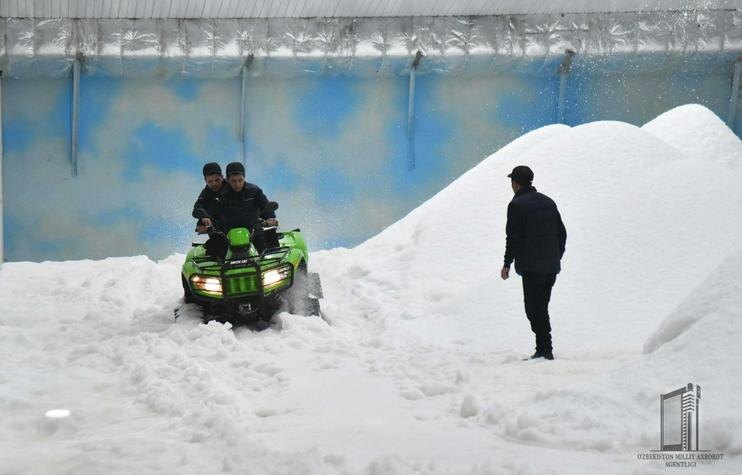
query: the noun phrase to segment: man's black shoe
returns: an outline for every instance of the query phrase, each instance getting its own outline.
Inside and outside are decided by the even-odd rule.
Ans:
[[[548,360],[552,360],[554,359],[553,354],[552,352],[545,352],[543,353],[539,351],[537,351],[529,358],[531,359],[544,358]]]

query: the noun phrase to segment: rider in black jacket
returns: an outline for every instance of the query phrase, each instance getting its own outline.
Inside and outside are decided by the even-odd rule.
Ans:
[[[196,231],[200,233],[206,232],[207,229],[214,224],[212,218],[209,214],[209,210],[213,208],[215,200],[226,186],[226,182],[223,177],[221,168],[219,163],[211,162],[204,165],[203,170],[204,179],[206,185],[199,195],[193,207],[192,216],[198,220],[196,228]]]
[[[216,219],[217,227],[226,234],[233,228],[242,227],[250,229],[253,234],[253,243],[259,253],[265,249],[265,238],[261,226],[256,226],[262,218],[270,226],[276,226],[275,212],[267,209],[268,200],[262,190],[256,185],[244,181],[245,168],[240,162],[231,162],[226,169],[228,185],[222,190],[209,209],[208,214]]]

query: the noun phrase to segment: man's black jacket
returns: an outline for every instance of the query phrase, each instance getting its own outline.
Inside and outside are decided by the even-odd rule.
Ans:
[[[224,233],[236,227],[243,227],[252,228],[261,219],[275,218],[274,211],[264,212],[268,200],[262,190],[256,185],[245,182],[244,186],[241,191],[236,192],[227,184],[222,190],[210,209],[209,215],[215,217],[219,227]]]
[[[527,186],[520,189],[508,205],[506,231],[506,249],[504,259],[504,266],[508,268],[514,259],[516,273],[529,272],[551,274],[561,271],[560,261],[565,251],[566,239],[566,230],[554,201],[531,186]]]
[[[226,181],[222,181],[222,186],[220,190],[216,191],[212,190],[206,185],[199,195],[193,207],[192,216],[197,219],[207,218],[214,218],[208,213],[214,209],[214,203],[216,199],[220,194],[228,185]]]

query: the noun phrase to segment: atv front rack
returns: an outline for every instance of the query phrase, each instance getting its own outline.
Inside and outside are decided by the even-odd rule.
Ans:
[[[221,260],[208,256],[200,256],[193,259],[200,271],[218,273],[222,284],[222,296],[221,303],[227,308],[228,312],[248,317],[262,312],[266,305],[266,293],[263,284],[263,269],[279,263],[292,248],[285,246],[269,248],[258,255],[251,255]],[[254,273],[248,275],[230,274],[228,272],[236,269],[253,269]],[[207,262],[212,265],[198,266]],[[291,283],[294,278],[292,267]]]
[[[193,258],[193,262],[197,264],[208,263],[210,262],[214,264],[200,269],[208,271],[217,271],[226,266],[230,268],[228,270],[249,265],[249,261],[257,259],[262,260],[264,264],[272,264],[281,260],[291,249],[288,245],[264,250],[260,255],[249,255],[245,257],[234,258],[221,260],[221,259],[206,255]],[[274,254],[278,256],[267,258],[265,256],[270,256]]]

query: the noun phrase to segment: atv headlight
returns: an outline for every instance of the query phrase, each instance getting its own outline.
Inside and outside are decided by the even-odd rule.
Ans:
[[[265,287],[269,287],[280,282],[281,281],[287,279],[291,276],[291,265],[287,265],[276,268],[263,272],[262,276],[263,286]]]
[[[221,279],[217,277],[210,276],[194,275],[190,279],[194,289],[203,291],[208,292],[222,294],[222,286]]]

